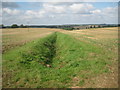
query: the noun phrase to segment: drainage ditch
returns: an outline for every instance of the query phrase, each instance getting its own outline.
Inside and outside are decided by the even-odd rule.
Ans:
[[[24,60],[20,61],[20,63],[29,64],[33,61],[35,61],[43,65],[48,67],[52,67],[52,61],[54,57],[56,54],[56,45],[57,33],[52,34],[51,36],[47,37],[40,41],[35,45],[34,46],[31,50],[26,52],[22,53],[22,57],[23,59]]]

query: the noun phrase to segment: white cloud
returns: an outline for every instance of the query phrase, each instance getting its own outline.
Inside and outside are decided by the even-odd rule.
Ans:
[[[118,8],[116,7],[108,7],[104,8],[100,10],[101,9],[97,9],[91,12],[93,13],[91,17],[92,19],[93,17],[93,21],[97,22],[106,23],[113,23],[111,24],[116,23],[117,25],[118,21]]]
[[[66,10],[66,6],[61,5],[57,5],[46,3],[44,3],[43,6],[43,10],[47,11],[45,12],[56,13],[64,13]]]
[[[57,3],[59,2],[53,3],[49,2],[51,3],[43,3],[43,10],[48,13],[79,13],[84,14],[88,13],[86,14],[90,13],[90,11],[94,9],[93,5],[92,4],[84,3],[67,3],[63,2],[62,4],[61,2]]]
[[[89,4],[81,3],[83,4],[74,4],[70,6],[70,10],[74,13],[81,13],[85,14],[86,13],[90,13],[90,9],[91,10],[94,8],[93,5]]]
[[[31,10],[27,10],[26,13],[26,15],[35,15],[36,13],[36,12]]]
[[[30,19],[39,18],[43,18],[45,15],[45,11],[42,10],[38,11],[29,10],[25,11],[25,13],[23,17],[25,19],[29,19],[32,18]]]
[[[117,12],[118,8],[116,7],[108,7],[104,9],[103,8],[103,12],[109,14],[117,14]]]
[[[12,15],[16,15],[20,13],[20,11],[15,9],[11,10],[13,9],[6,8],[2,8],[4,9],[2,10],[4,15],[4,13],[7,14]]]
[[[92,11],[91,12],[91,13],[96,14],[100,14],[101,12],[101,10],[97,9]]]
[[[60,24],[79,23],[83,24],[81,23],[116,23],[117,21],[117,8],[115,7],[108,7],[101,9],[95,7],[91,4],[89,3],[77,3],[73,2],[75,3],[42,3],[42,7],[36,10],[20,10],[8,8],[3,8],[3,13],[4,17],[3,19],[4,23],[9,24],[17,23],[19,24],[26,23],[28,20],[30,23],[31,24]]]

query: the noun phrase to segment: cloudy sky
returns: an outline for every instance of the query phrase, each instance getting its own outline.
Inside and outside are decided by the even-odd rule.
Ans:
[[[103,23],[110,24],[117,24],[118,22],[118,3],[116,2],[3,2],[2,5],[2,22],[4,25],[19,24],[25,24],[29,23],[31,25],[41,25],[66,24],[105,24]]]

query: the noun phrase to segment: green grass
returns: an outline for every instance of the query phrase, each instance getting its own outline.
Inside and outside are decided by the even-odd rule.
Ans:
[[[85,83],[85,79],[91,78],[100,74],[109,72],[108,67],[107,69],[106,65],[110,64],[110,60],[108,63],[109,58],[103,49],[97,46],[90,44],[91,43],[82,42],[68,35],[60,33],[57,32],[44,38],[35,40],[21,47],[17,47],[3,54],[3,87],[13,87],[36,88],[68,88],[73,86],[74,82],[73,78],[76,77],[82,81],[77,82],[76,85],[83,86]],[[48,64],[52,66],[50,67],[45,66]]]

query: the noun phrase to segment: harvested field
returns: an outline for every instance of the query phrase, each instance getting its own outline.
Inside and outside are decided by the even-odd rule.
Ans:
[[[63,88],[117,88],[118,86],[118,32],[118,28],[104,28],[88,29],[69,31],[64,30],[60,29],[40,28],[27,28],[7,29],[3,29],[2,35],[3,43],[3,78],[3,87],[8,88]]]

